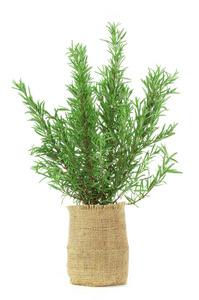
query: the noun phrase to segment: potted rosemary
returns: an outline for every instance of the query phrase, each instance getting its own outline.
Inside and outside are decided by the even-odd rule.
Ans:
[[[129,250],[126,231],[125,214],[124,208],[126,204],[135,205],[148,194],[154,187],[164,183],[164,179],[167,173],[180,173],[173,167],[177,162],[175,158],[176,153],[169,155],[165,146],[159,142],[173,135],[176,123],[160,128],[158,124],[159,119],[167,109],[166,104],[169,97],[176,92],[176,88],[172,88],[172,84],[176,81],[178,73],[170,74],[158,65],[155,70],[149,69],[146,78],[142,80],[145,97],[141,100],[136,97],[132,100],[132,89],[128,87],[129,79],[125,78],[125,69],[122,65],[124,58],[125,36],[127,32],[119,28],[119,24],[108,23],[107,27],[110,34],[109,40],[105,40],[110,56],[107,66],[100,68],[98,72],[101,78],[99,82],[93,82],[91,75],[91,69],[87,60],[86,47],[81,44],[71,45],[68,50],[69,65],[73,68],[71,73],[73,82],[66,86],[71,95],[67,100],[69,108],[63,107],[56,108],[52,115],[46,110],[44,101],[34,101],[30,91],[21,80],[17,83],[13,81],[14,89],[18,90],[34,124],[34,131],[41,136],[41,145],[31,147],[31,154],[37,158],[36,164],[32,168],[44,178],[47,178],[50,186],[62,192],[63,199],[67,196],[72,197],[75,205],[67,206],[70,218],[68,244],[68,253],[67,268],[71,283],[92,286],[100,286],[120,284],[125,284],[128,276],[128,268]],[[152,160],[161,157],[161,164],[157,165],[156,171],[152,172],[150,167]],[[131,192],[131,197],[126,195],[127,190]],[[121,201],[123,195],[127,201]]]

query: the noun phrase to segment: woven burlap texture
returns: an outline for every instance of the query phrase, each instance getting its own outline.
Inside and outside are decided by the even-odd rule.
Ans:
[[[71,283],[73,284],[89,286],[104,286],[125,284],[127,280],[129,259],[129,249],[127,237],[125,213],[125,201],[117,204],[101,205],[75,205],[67,206],[69,213],[69,230],[67,250],[67,270]]]

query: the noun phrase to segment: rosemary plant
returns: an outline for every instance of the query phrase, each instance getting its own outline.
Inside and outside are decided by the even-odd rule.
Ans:
[[[122,65],[125,57],[124,52],[126,31],[119,28],[120,24],[108,23],[107,27],[110,34],[109,40],[105,40],[110,57],[107,65],[99,69],[100,81],[96,83],[91,79],[91,68],[88,63],[86,47],[81,44],[72,45],[68,49],[69,64],[72,69],[71,75],[73,80],[67,87],[71,95],[67,100],[70,109],[63,107],[57,108],[52,115],[46,110],[44,101],[34,101],[30,89],[26,87],[21,78],[18,83],[13,81],[14,89],[18,90],[34,124],[33,128],[41,137],[41,145],[32,147],[30,151],[37,159],[33,168],[43,179],[47,178],[50,186],[60,191],[63,197],[70,196],[76,204],[85,204],[104,205],[117,202],[124,195],[130,204],[135,204],[146,196],[154,187],[164,183],[164,179],[167,173],[181,173],[173,167],[177,162],[175,158],[176,153],[169,155],[165,145],[158,142],[173,135],[176,123],[159,128],[158,121],[167,109],[165,105],[170,96],[176,93],[176,88],[172,88],[172,84],[176,81],[178,73],[170,74],[158,65],[155,70],[149,69],[146,78],[142,80],[145,97],[141,100],[136,97],[132,101],[131,97],[133,91],[128,85],[129,79],[125,78],[125,69]],[[151,173],[151,163],[159,154],[162,162],[155,171]],[[126,195],[127,190],[131,192],[131,197]]]

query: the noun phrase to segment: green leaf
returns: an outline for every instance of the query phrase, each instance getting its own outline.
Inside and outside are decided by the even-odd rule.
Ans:
[[[57,190],[60,190],[60,188],[53,184],[49,183],[49,186],[52,187]]]
[[[183,174],[183,172],[175,170],[176,169],[170,169],[166,171],[169,173],[176,173]]]

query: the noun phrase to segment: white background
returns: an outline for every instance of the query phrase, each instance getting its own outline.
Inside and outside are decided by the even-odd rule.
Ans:
[[[117,299],[154,300],[199,299],[199,261],[198,180],[198,111],[199,59],[198,33],[199,23],[197,1],[153,1],[107,1],[59,1],[21,1],[6,1],[1,2],[0,8],[1,52],[0,58],[1,140],[0,154],[1,164],[0,241],[0,296],[1,300],[16,299],[24,300],[57,299]],[[183,171],[182,175],[168,174],[167,179],[168,184],[154,189],[150,196],[140,201],[139,208],[126,206],[126,217],[130,250],[130,258],[128,284],[122,286],[93,288],[70,285],[66,270],[68,223],[68,213],[65,205],[72,204],[72,200],[67,198],[62,206],[59,192],[50,188],[45,182],[38,183],[41,178],[29,168],[33,165],[33,160],[28,151],[32,145],[39,143],[39,138],[31,128],[32,124],[27,122],[28,116],[24,114],[25,108],[15,90],[11,89],[13,78],[17,81],[21,78],[30,87],[35,100],[45,100],[47,109],[52,112],[54,107],[65,105],[67,96],[65,85],[71,82],[66,52],[72,40],[87,45],[90,65],[94,67],[92,75],[96,79],[95,70],[107,61],[106,46],[99,38],[108,38],[106,26],[107,22],[120,22],[127,31],[126,61],[124,65],[129,67],[126,75],[132,79],[131,85],[134,89],[134,96],[143,97],[141,80],[147,73],[148,67],[155,68],[156,63],[166,68],[168,72],[174,72],[177,68],[180,76],[176,84],[181,95],[174,95],[168,102],[169,111],[164,121],[168,123],[177,122],[176,135],[165,141],[170,153],[178,151],[179,170]]]

